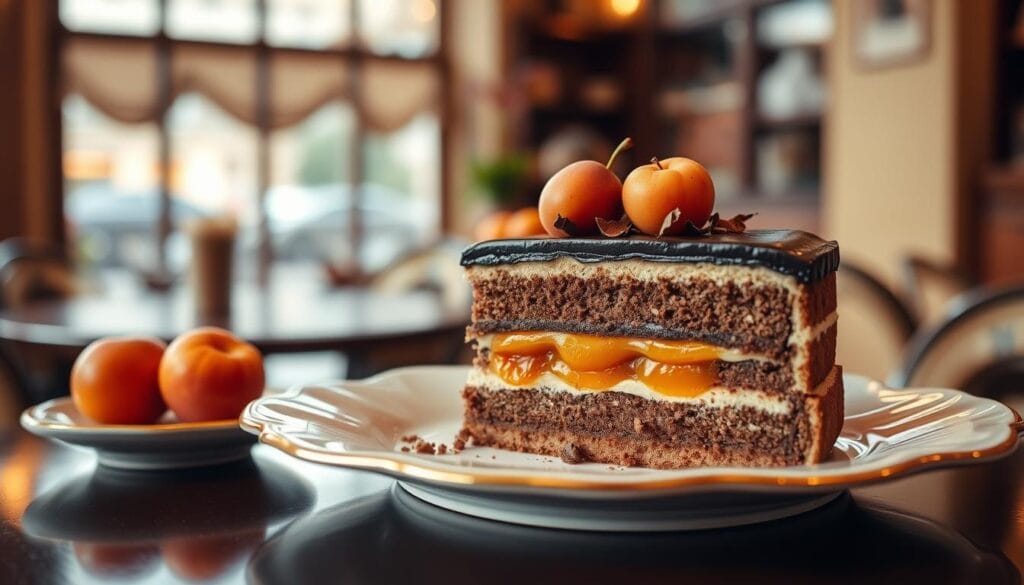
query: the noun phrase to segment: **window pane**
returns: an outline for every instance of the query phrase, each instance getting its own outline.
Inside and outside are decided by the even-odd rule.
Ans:
[[[159,210],[158,182],[159,134],[155,124],[122,124],[104,115],[80,96],[72,95],[65,99],[63,105],[63,164],[66,225],[78,259],[83,265],[122,266],[152,270],[156,265],[156,241],[154,236]]]
[[[335,102],[325,106],[297,125],[276,131],[271,136],[272,186],[267,195],[266,208],[276,258],[283,260],[325,260],[337,263],[352,262],[349,234],[350,208],[352,201],[349,183],[349,157],[354,121],[353,110],[346,104]]]
[[[267,42],[271,45],[317,49],[336,47],[347,44],[351,34],[350,5],[349,0],[267,0]]]
[[[255,129],[236,120],[200,94],[186,94],[177,99],[168,113],[168,130],[171,143],[171,161],[170,184],[172,203],[180,219],[199,216],[218,215],[230,215],[238,220],[240,229],[237,252],[252,256],[257,248],[258,242],[256,227],[259,219],[257,158],[258,136]],[[187,260],[187,247],[179,232],[169,244],[168,256],[171,269],[181,270]],[[240,268],[250,267],[243,263]]]
[[[175,38],[207,40],[238,43],[250,43],[256,41],[259,35],[256,0],[168,0],[166,30],[168,35]]]
[[[407,57],[421,56],[435,52],[438,43],[439,29],[438,0],[359,0],[360,37],[370,50],[380,54],[395,54]]]
[[[114,33],[145,36],[155,34],[159,26],[159,6],[157,0],[60,0],[59,7],[60,20],[69,30]]]
[[[441,151],[439,122],[436,114],[425,114],[420,115],[402,129],[389,134],[368,134],[364,149],[366,169],[366,185],[364,196],[366,241],[362,250],[362,265],[369,270],[380,269],[402,252],[424,245],[438,236],[441,201],[440,192]]]

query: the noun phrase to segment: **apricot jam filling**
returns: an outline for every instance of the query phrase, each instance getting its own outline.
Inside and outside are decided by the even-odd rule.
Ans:
[[[625,380],[639,381],[655,392],[671,397],[695,397],[709,389],[716,379],[716,363],[723,351],[720,347],[692,341],[673,341],[547,332],[515,332],[494,334],[490,347],[490,370],[511,386],[524,386],[532,384],[544,373],[551,373],[576,388],[598,391],[606,390]]]

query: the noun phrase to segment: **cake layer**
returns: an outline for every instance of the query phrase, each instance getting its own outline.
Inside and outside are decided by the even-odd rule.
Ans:
[[[841,372],[837,365],[812,394],[786,397],[784,401],[759,399],[745,403],[739,397],[747,393],[732,392],[738,400],[717,402],[709,399],[683,401],[659,400],[619,391],[589,393],[566,391],[542,385],[528,389],[498,389],[474,383],[487,379],[470,377],[463,394],[465,405],[464,425],[476,444],[555,456],[571,453],[574,458],[604,463],[661,468],[678,468],[702,465],[780,466],[819,462],[827,457],[842,425],[843,394]]]
[[[815,325],[835,319],[835,274],[808,285],[764,268],[725,267],[707,264],[668,265],[641,261],[618,261],[593,265],[566,258],[548,262],[522,263],[492,267],[474,266],[466,270],[474,293],[470,337],[496,332],[519,331],[557,331],[698,341],[786,360],[793,347],[808,342]]]
[[[719,385],[712,386],[698,396],[665,395],[658,392],[641,382],[633,380],[624,380],[606,390],[597,391],[578,388],[551,374],[546,374],[538,378],[533,385],[527,387],[510,385],[493,373],[474,367],[470,372],[466,385],[484,390],[503,391],[533,390],[542,389],[549,392],[561,392],[578,395],[603,394],[627,394],[655,401],[676,402],[694,404],[700,403],[706,406],[749,406],[762,410],[784,415],[790,412],[789,397],[766,390],[739,390]]]
[[[699,237],[662,237],[634,236],[626,238],[593,238],[496,240],[478,243],[465,250],[462,257],[462,266],[488,266],[513,264],[523,262],[545,262],[561,258],[570,258],[587,263],[634,259],[672,264],[709,263],[724,266],[763,267],[806,283],[818,281],[838,269],[839,251],[836,241],[825,241],[810,233],[794,230],[751,230],[738,234],[711,234]]]

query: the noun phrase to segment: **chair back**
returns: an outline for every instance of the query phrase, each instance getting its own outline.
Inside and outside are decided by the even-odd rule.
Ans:
[[[994,290],[982,288],[971,291],[954,300],[946,317],[941,323],[921,331],[911,341],[903,364],[889,382],[898,386],[930,386],[960,388],[981,395],[998,398],[1017,392],[1024,392],[1024,286],[1014,286]]]
[[[72,269],[61,253],[50,245],[21,238],[12,238],[0,242],[0,307],[18,307],[35,300],[50,298],[61,298],[74,294],[77,288]]]
[[[881,380],[898,366],[906,343],[916,329],[917,323],[911,312],[899,298],[880,281],[865,270],[850,262],[842,261],[837,276],[837,294],[839,317],[837,332],[837,363],[843,365],[845,371],[858,373]]]
[[[402,257],[371,278],[369,285],[375,291],[386,293],[397,293],[418,289],[428,289],[438,291],[446,305],[455,307],[468,306],[471,294],[469,286],[464,277],[460,263],[461,253],[468,243],[454,239],[446,239],[432,245],[412,252]]]
[[[902,283],[906,302],[921,324],[930,325],[941,321],[945,317],[948,302],[970,289],[976,284],[961,270],[954,265],[936,262],[920,256],[910,255],[904,259],[902,269]]]

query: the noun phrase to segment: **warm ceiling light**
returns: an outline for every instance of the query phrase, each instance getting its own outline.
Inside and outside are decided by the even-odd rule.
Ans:
[[[636,13],[640,5],[640,0],[611,0],[611,8],[615,14],[623,18],[628,17]]]
[[[417,0],[413,6],[413,15],[415,19],[420,22],[430,22],[436,15],[436,6],[433,0]]]

